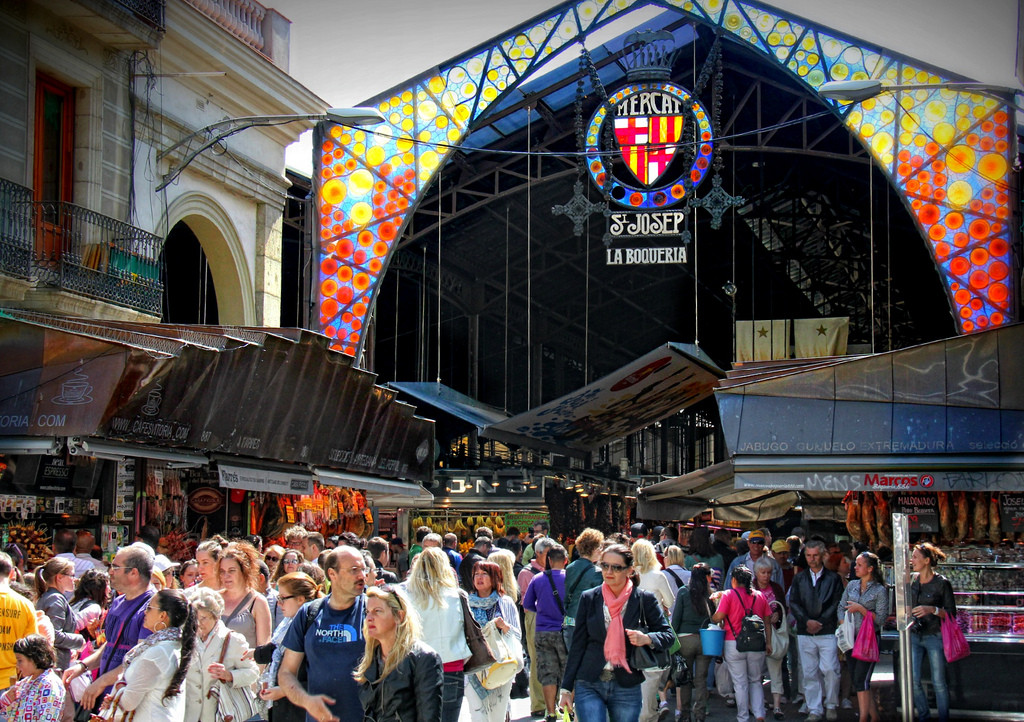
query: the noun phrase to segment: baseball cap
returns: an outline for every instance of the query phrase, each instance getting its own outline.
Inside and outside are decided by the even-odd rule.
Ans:
[[[779,539],[772,543],[771,550],[774,552],[789,552],[789,544],[785,540]]]
[[[161,573],[173,567],[179,566],[179,563],[171,560],[166,556],[162,554],[156,554],[153,563],[153,568]]]
[[[759,530],[754,530],[749,533],[747,539],[748,543],[758,541],[764,542],[766,540],[764,533]]]

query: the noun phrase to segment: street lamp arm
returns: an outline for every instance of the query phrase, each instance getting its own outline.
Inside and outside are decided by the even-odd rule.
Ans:
[[[326,113],[253,116],[226,119],[206,126],[191,133],[170,147],[158,153],[156,160],[160,161],[198,138],[205,138],[201,144],[189,152],[176,164],[171,167],[155,189],[158,193],[176,179],[180,174],[198,155],[234,134],[255,126],[272,126],[305,120],[314,121],[329,121],[340,125],[353,126],[373,125],[385,122],[383,115],[375,108],[331,108]]]
[[[919,90],[939,90],[944,89],[985,94],[1003,101],[1020,112],[1024,112],[1024,108],[1015,102],[1015,96],[1024,92],[1024,90],[1003,86],[971,81],[913,84],[883,84],[881,80],[871,79],[867,80],[832,81],[822,84],[817,91],[819,96],[830,100],[854,102],[862,102],[884,93]]]

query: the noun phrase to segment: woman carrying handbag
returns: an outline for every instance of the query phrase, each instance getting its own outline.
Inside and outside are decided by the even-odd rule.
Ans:
[[[254,660],[245,658],[250,648],[241,633],[230,631],[220,619],[225,605],[219,594],[206,588],[198,588],[192,592],[192,605],[196,613],[198,632],[196,656],[194,663],[190,666],[186,680],[187,699],[186,704],[186,721],[191,722],[216,722],[229,714],[238,717],[236,711],[239,706],[243,714],[247,705],[254,713],[258,707],[252,686],[258,678],[259,670]],[[235,722],[243,722],[251,716],[251,712]],[[218,704],[222,711],[218,715]]]
[[[888,615],[888,592],[882,576],[879,558],[871,552],[863,552],[855,559],[854,570],[857,581],[849,583],[845,589],[838,607],[839,616],[850,611],[858,636],[866,618],[871,615],[877,644],[881,629]],[[879,713],[875,700],[870,691],[870,681],[876,662],[857,658],[855,654],[851,654],[848,659],[853,687],[857,694],[859,713],[859,722],[879,722]]]

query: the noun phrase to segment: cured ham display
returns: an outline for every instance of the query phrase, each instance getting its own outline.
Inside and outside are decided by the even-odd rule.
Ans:
[[[969,516],[968,501],[966,492],[958,491],[953,494],[953,502],[956,514],[956,532],[952,540],[954,543],[961,543],[968,537],[968,526]]]
[[[851,491],[846,494],[844,498],[844,502],[846,509],[846,524],[847,530],[852,538],[859,541],[865,541],[866,538],[861,523],[861,512],[858,493]]]
[[[887,498],[883,492],[874,492],[876,529],[880,545],[892,549],[892,524],[890,506]]]
[[[988,537],[988,527],[989,507],[987,495],[983,493],[972,494],[973,508],[973,526],[972,533],[973,537],[976,541],[980,541]]]
[[[941,493],[937,495],[939,515],[939,524],[942,538],[948,541],[954,539],[956,532],[956,528],[951,499],[948,494]]]
[[[998,495],[990,495],[989,506],[989,540],[994,545],[998,544],[1002,539],[1002,533],[1000,512]]]
[[[878,543],[878,537],[875,524],[875,506],[873,494],[865,493],[861,499],[861,524],[864,532],[868,538],[868,543],[870,548],[876,548]]]

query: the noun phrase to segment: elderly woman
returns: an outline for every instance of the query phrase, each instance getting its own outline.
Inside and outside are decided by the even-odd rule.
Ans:
[[[760,592],[772,613],[769,622],[777,629],[780,621],[786,619],[787,613],[784,591],[780,585],[770,579],[774,569],[774,564],[766,556],[762,556],[754,564],[755,589]],[[773,702],[773,715],[776,720],[782,720],[785,716],[781,708],[781,700],[784,690],[782,659],[766,656],[766,661]]]
[[[257,680],[259,672],[255,662],[248,658],[249,646],[241,634],[229,630],[221,620],[225,604],[220,595],[209,589],[199,588],[191,594],[192,606],[195,610],[198,629],[196,659],[189,669],[186,679],[186,698],[185,719],[189,722],[215,722],[217,718],[217,704],[216,697],[211,698],[209,694],[212,685],[216,682],[234,687],[250,686]]]
[[[56,722],[61,719],[61,712],[65,699],[65,689],[60,678],[55,672],[56,654],[52,645],[41,635],[33,634],[13,642],[13,649],[17,670],[21,679],[0,697],[0,715],[10,722]]]
[[[424,642],[439,653],[444,666],[441,722],[458,722],[464,694],[464,661],[472,655],[465,637],[460,591],[447,555],[439,548],[427,547],[414,560],[407,583],[407,587],[412,607],[418,611],[423,623]]]

